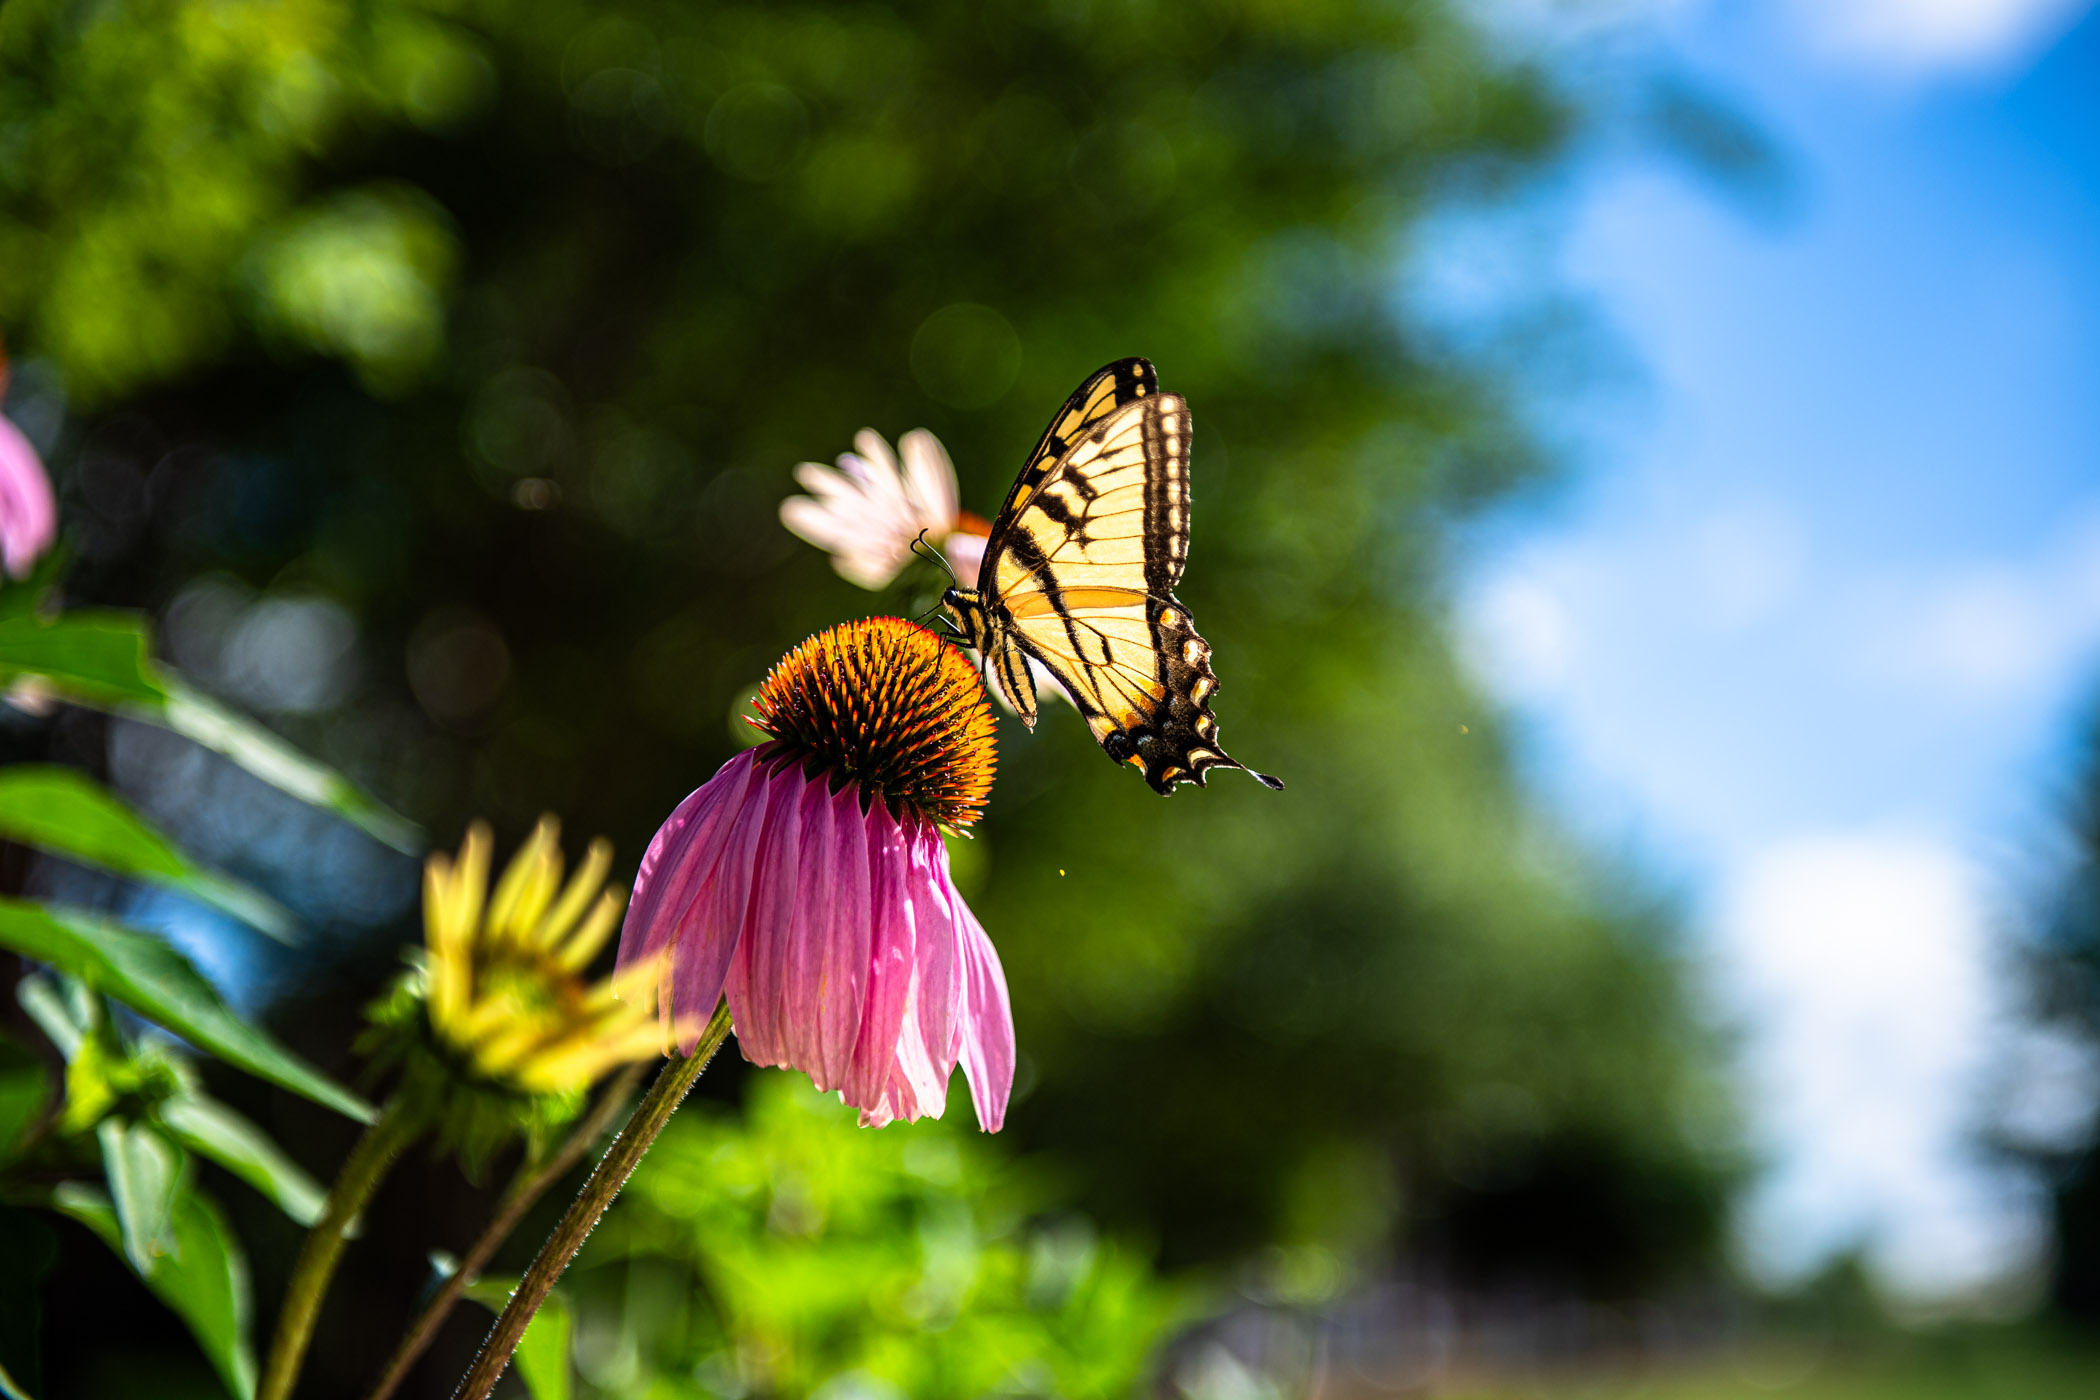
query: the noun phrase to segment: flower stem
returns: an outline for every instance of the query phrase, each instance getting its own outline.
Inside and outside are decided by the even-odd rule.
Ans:
[[[397,1094],[355,1145],[332,1186],[320,1218],[310,1230],[287,1285],[284,1302],[256,1396],[258,1400],[288,1400],[302,1366],[322,1302],[338,1262],[350,1224],[369,1201],[395,1160],[423,1129],[423,1115],[408,1107],[408,1096]]]
[[[626,1067],[608,1085],[592,1109],[550,1157],[529,1171],[523,1169],[497,1205],[486,1227],[412,1324],[367,1400],[388,1400],[430,1343],[466,1286],[474,1281],[496,1251],[539,1197],[575,1164],[629,1105],[644,1066],[637,1062]]]
[[[455,1393],[454,1400],[487,1400],[536,1311],[698,1077],[703,1072],[730,1030],[730,1016],[726,1002],[719,1004],[690,1057],[669,1059],[533,1261]]]

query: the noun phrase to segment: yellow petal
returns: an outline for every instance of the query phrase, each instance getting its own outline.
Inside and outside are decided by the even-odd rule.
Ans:
[[[578,972],[592,961],[618,926],[626,903],[626,897],[618,891],[606,890],[574,933],[555,953],[556,962],[566,971]]]
[[[612,848],[608,841],[600,837],[591,843],[582,862],[557,903],[538,923],[532,939],[538,947],[551,948],[558,942],[580,915],[603,883],[611,862]]]
[[[559,823],[551,814],[543,816],[500,880],[491,901],[487,917],[488,932],[492,940],[514,943],[539,921],[561,877],[561,860],[558,847]]]
[[[487,887],[493,843],[492,833],[487,823],[477,820],[469,828],[462,846],[454,880],[454,925],[467,940],[481,924],[484,897]]]

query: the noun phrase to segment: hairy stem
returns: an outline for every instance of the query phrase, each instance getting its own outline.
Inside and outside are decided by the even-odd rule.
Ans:
[[[324,1297],[340,1257],[347,1229],[372,1196],[399,1155],[422,1131],[422,1115],[409,1109],[406,1096],[396,1095],[356,1144],[331,1187],[321,1218],[311,1228],[287,1285],[286,1293],[257,1393],[257,1400],[289,1400],[304,1359]]]
[[[537,1309],[728,1034],[730,1017],[726,1002],[719,1005],[690,1057],[669,1059],[530,1266],[455,1393],[454,1400],[487,1400]]]
[[[389,1400],[435,1335],[466,1286],[472,1283],[528,1210],[550,1186],[573,1167],[630,1103],[644,1067],[638,1063],[627,1066],[609,1083],[594,1106],[554,1153],[537,1166],[528,1163],[498,1203],[487,1226],[404,1335],[386,1370],[367,1400]]]

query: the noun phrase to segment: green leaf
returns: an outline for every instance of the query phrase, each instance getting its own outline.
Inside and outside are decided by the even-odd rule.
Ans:
[[[25,675],[42,676],[65,698],[100,707],[130,703],[156,705],[165,699],[165,691],[151,672],[142,620],[134,614],[93,611],[72,611],[53,618],[30,615],[0,620],[0,683]]]
[[[145,619],[137,614],[82,610],[51,618],[32,616],[0,618],[0,686],[22,675],[40,677],[57,698],[164,727],[216,752],[293,797],[338,814],[387,845],[408,854],[418,854],[428,845],[420,828],[377,801],[347,777],[305,755],[263,727],[215,702],[152,662]]]
[[[171,888],[217,908],[280,940],[291,941],[294,930],[292,915],[279,904],[245,884],[196,865],[131,810],[123,801],[84,775],[65,767],[24,764],[0,768],[0,837],[43,849],[134,878]]]
[[[68,1004],[67,995],[53,979],[40,973],[29,973],[22,977],[17,986],[17,1001],[69,1063],[75,1058],[92,1028],[92,1009],[84,1005],[77,1008]],[[70,984],[86,995],[85,990],[77,981]]]
[[[50,1089],[50,1077],[43,1063],[29,1050],[9,1039],[0,1038],[0,1161],[4,1161],[25,1132],[37,1119],[45,1106]]]
[[[513,1358],[517,1375],[535,1400],[571,1400],[569,1356],[573,1322],[567,1304],[558,1291],[548,1295],[522,1335]],[[500,1314],[519,1280],[481,1279],[463,1289],[464,1295]]]
[[[249,1333],[249,1286],[246,1261],[215,1205],[192,1189],[178,1196],[172,1214],[175,1250],[157,1255],[140,1275],[151,1291],[183,1318],[235,1400],[253,1400],[256,1373]],[[52,1194],[54,1207],[89,1227],[113,1250],[124,1255],[122,1230],[114,1204],[101,1192],[79,1183],[65,1183]]]
[[[97,1126],[111,1197],[121,1229],[124,1250],[134,1270],[143,1278],[151,1273],[160,1257],[178,1251],[172,1219],[176,1201],[186,1187],[186,1163],[178,1147],[151,1126],[109,1116]]]
[[[310,1227],[320,1218],[327,1190],[289,1158],[263,1130],[231,1108],[204,1095],[182,1095],[160,1104],[158,1112],[162,1125],[188,1148],[214,1161],[253,1186],[299,1224]]]
[[[263,727],[243,717],[165,673],[160,679],[166,698],[148,704],[124,707],[120,713],[162,726],[224,756],[262,780],[307,803],[339,815],[383,843],[405,854],[418,855],[429,845],[421,828],[377,801],[347,777],[305,755]]]
[[[370,1105],[326,1078],[263,1031],[239,1018],[185,958],[164,942],[81,911],[0,898],[0,945],[77,977],[221,1060],[364,1123],[377,1116]]]

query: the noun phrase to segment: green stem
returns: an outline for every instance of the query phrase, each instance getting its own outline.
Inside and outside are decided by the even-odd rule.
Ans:
[[[619,1113],[628,1106],[644,1065],[639,1063],[628,1066],[610,1083],[588,1115],[544,1163],[528,1164],[499,1202],[488,1224],[406,1333],[386,1371],[366,1400],[389,1400],[435,1335],[456,1301],[543,1192],[570,1169],[611,1126]]]
[[[288,1400],[297,1379],[324,1297],[341,1254],[349,1226],[370,1199],[398,1156],[421,1132],[423,1116],[407,1109],[405,1096],[397,1095],[358,1141],[331,1188],[321,1217],[310,1230],[289,1281],[278,1323],[255,1400]]]
[[[668,1061],[535,1258],[456,1391],[454,1400],[487,1400],[538,1308],[730,1031],[730,1016],[726,1002],[719,1005],[690,1057]]]

